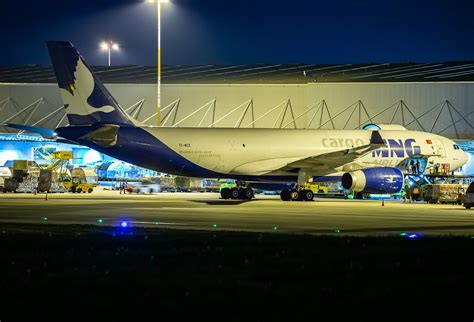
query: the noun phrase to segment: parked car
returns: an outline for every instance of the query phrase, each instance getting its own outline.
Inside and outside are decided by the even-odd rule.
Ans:
[[[142,184],[137,184],[132,187],[131,188],[131,193],[141,193],[148,194],[160,192],[162,191],[160,184],[152,183],[140,183]]]
[[[161,191],[164,192],[176,192],[177,189],[175,188],[177,187],[166,185],[162,186],[161,187]]]
[[[472,182],[467,189],[465,195],[464,205],[466,209],[470,209],[474,204],[474,182]]]

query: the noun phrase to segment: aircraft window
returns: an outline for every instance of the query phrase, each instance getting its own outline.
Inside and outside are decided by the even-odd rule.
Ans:
[[[458,145],[454,144],[453,146],[455,150],[459,150],[460,149]]]

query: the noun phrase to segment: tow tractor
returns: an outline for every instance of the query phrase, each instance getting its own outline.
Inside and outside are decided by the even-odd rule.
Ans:
[[[92,169],[84,168],[74,168],[71,173],[71,180],[67,182],[64,182],[65,187],[73,193],[85,193],[87,192],[92,194],[94,187],[98,185],[98,177],[96,173]]]

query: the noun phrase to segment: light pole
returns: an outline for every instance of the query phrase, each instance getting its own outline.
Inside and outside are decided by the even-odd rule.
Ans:
[[[161,117],[160,113],[161,103],[161,4],[170,2],[168,0],[147,0],[151,3],[156,3],[157,11],[157,45],[158,49],[157,56],[158,61],[157,72],[157,122],[158,126],[161,126]]]
[[[109,42],[102,42],[101,45],[102,50],[107,51],[108,51],[108,65],[110,68],[111,64],[111,52],[112,50],[117,51],[119,50],[119,46],[111,40],[107,41]]]

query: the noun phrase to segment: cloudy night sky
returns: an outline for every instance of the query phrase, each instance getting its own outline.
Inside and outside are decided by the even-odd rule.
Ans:
[[[266,63],[312,63],[425,62],[461,60],[474,60],[474,18],[474,1],[424,1],[389,0],[385,1],[362,0],[358,1],[264,0],[241,0],[235,1],[213,0],[171,0],[171,4],[162,4],[162,48],[164,64],[243,64]],[[112,57],[114,65],[125,64],[156,65],[157,26],[155,5],[139,0],[91,1],[60,1],[56,0],[34,1],[6,1],[2,4],[0,65],[39,64],[50,65],[45,40],[71,40],[92,65],[106,64],[106,54],[99,49],[100,41],[112,39],[121,45],[121,50]]]

